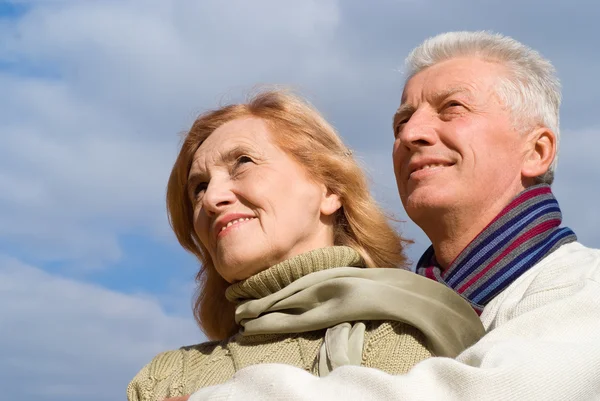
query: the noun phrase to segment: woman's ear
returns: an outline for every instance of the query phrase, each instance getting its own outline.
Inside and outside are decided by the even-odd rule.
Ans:
[[[342,205],[340,197],[336,194],[323,185],[323,193],[320,210],[323,215],[328,216],[332,215],[340,209]]]
[[[529,137],[527,142],[528,146],[526,155],[522,169],[522,176],[525,178],[536,178],[546,173],[549,169],[556,156],[556,151],[557,147],[555,134],[549,129],[545,127],[540,127],[528,134]]]

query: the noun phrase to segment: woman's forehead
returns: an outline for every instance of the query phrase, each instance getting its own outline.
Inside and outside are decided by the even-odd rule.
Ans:
[[[266,123],[261,119],[253,117],[246,117],[233,120],[225,123],[212,132],[203,142],[198,149],[198,151],[205,152],[209,152],[215,150],[224,150],[239,146],[251,146],[258,143],[270,143],[270,136],[269,129]]]
[[[243,154],[248,154],[256,156],[264,155],[273,151],[276,147],[272,141],[266,124],[260,119],[253,118],[250,122],[247,118],[246,121],[234,120],[224,124],[218,128],[202,142],[194,154],[192,164],[192,169],[204,169],[208,165],[217,165],[226,164],[236,159]]]

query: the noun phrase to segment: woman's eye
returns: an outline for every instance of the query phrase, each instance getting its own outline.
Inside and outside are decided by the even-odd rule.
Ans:
[[[194,189],[194,196],[195,198],[206,190],[208,183],[204,182],[197,184],[196,187]]]
[[[239,164],[250,163],[254,161],[248,156],[242,156],[237,159],[237,163]]]

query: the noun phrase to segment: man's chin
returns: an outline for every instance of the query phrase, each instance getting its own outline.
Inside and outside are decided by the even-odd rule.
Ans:
[[[430,189],[419,189],[414,191],[404,199],[402,201],[405,209],[409,217],[415,222],[424,217],[433,217],[432,214],[437,214],[436,212],[447,210],[452,203],[445,194],[436,193]]]

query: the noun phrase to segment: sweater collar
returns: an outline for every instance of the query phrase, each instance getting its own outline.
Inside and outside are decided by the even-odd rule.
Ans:
[[[487,303],[535,264],[564,244],[576,241],[576,235],[567,227],[560,228],[562,216],[559,206],[548,185],[541,184],[529,188],[517,195],[498,215],[455,259],[446,270],[442,270],[435,258],[435,254],[432,246],[423,254],[417,265],[417,273],[442,283],[453,289],[471,303],[476,312],[481,313]]]
[[[252,299],[258,299],[279,291],[296,280],[311,273],[337,267],[365,267],[365,262],[358,252],[348,246],[334,246],[318,249],[301,254],[286,260],[256,274],[243,281],[233,284],[227,288],[225,295],[228,300],[236,304]]]

